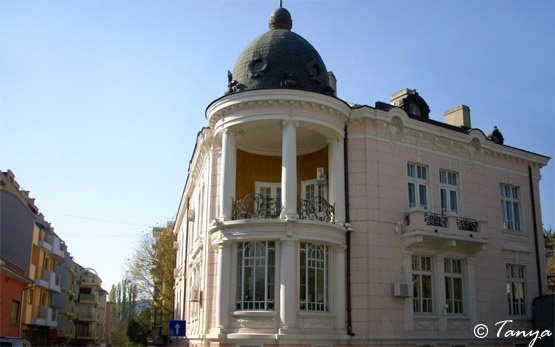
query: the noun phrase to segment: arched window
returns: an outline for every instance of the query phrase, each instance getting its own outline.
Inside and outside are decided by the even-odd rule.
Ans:
[[[328,251],[327,246],[303,242],[302,241],[300,249],[300,309],[306,311],[328,311]]]
[[[237,299],[236,308],[239,310],[274,310],[275,306],[275,241],[254,241],[239,243],[237,253]]]

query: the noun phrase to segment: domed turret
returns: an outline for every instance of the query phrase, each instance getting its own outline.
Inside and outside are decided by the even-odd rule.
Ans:
[[[261,35],[249,44],[242,52],[236,62],[232,72],[229,76],[229,93],[260,89],[280,89],[284,88],[301,90],[325,94],[333,96],[333,90],[329,84],[328,74],[324,63],[315,48],[307,41],[299,35],[291,31],[292,21],[289,11],[283,8],[278,8],[272,12],[269,22],[270,31]]]

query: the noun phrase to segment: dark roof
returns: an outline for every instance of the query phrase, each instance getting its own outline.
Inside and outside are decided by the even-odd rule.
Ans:
[[[239,56],[229,77],[228,93],[259,89],[275,89],[288,88],[333,95],[333,91],[329,85],[327,70],[323,61],[314,47],[304,38],[290,30],[292,23],[289,12],[283,8],[279,8],[272,13],[269,26],[271,30],[259,36],[246,47]]]

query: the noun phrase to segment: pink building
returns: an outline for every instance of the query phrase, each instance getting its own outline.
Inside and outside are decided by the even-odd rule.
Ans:
[[[512,320],[505,328],[531,330],[532,300],[546,292],[546,280],[539,195],[540,170],[550,158],[506,145],[499,129],[488,135],[471,127],[470,110],[464,104],[447,111],[443,122],[431,120],[425,99],[408,88],[392,95],[390,103],[377,102],[374,106],[350,105],[337,97],[335,78],[312,45],[291,30],[290,12],[282,8],[272,12],[269,31],[256,38],[240,55],[229,78],[228,92],[207,106],[208,126],[199,132],[174,230],[178,238],[175,296],[175,319],[187,320],[187,335],[190,345],[252,346],[297,345],[324,346],[360,345],[365,346],[470,346],[527,344],[530,339],[497,338],[497,321]],[[479,323],[489,327],[489,335],[477,339],[474,328]]]

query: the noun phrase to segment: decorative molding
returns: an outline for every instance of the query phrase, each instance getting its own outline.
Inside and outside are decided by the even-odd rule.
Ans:
[[[324,318],[301,318],[300,321],[300,327],[303,328],[332,328],[332,322],[330,319]]]
[[[414,320],[414,326],[415,330],[425,330],[438,329],[438,318],[433,317],[427,318],[419,317],[415,317]]]
[[[232,326],[238,328],[272,328],[276,326],[276,322],[275,318],[251,317],[235,317],[232,322]]]

